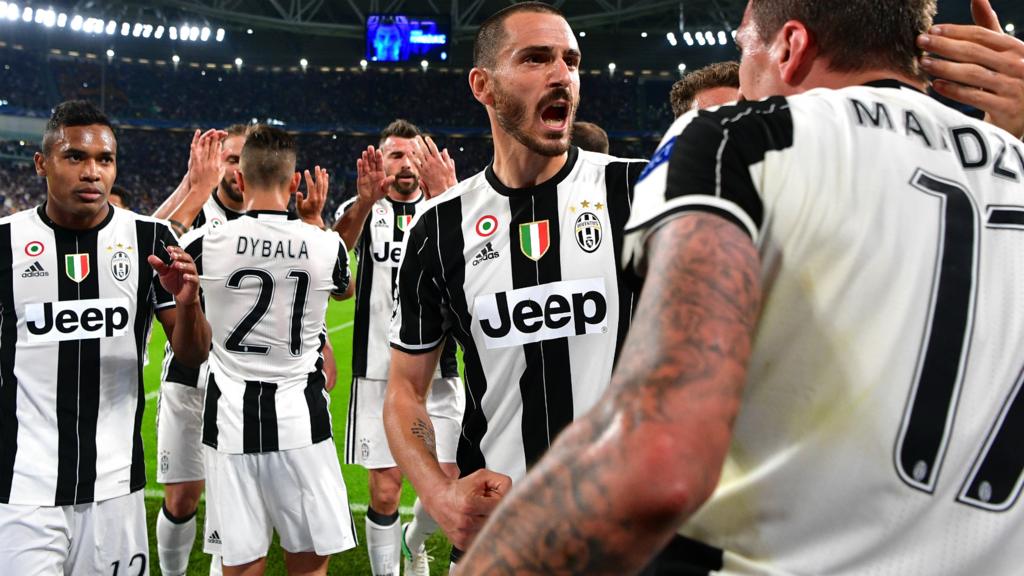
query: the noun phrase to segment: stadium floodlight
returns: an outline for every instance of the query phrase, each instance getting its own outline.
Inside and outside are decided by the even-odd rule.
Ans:
[[[204,26],[201,30],[200,36],[200,40],[203,42],[207,42],[209,39],[211,32],[209,28]]]
[[[152,34],[153,30],[153,26],[149,24],[147,24],[143,26],[142,34],[144,38],[149,38]]]
[[[168,30],[169,38],[172,40],[177,40],[178,38],[177,32],[177,28],[175,27],[169,27]]]
[[[608,65],[608,70],[613,73],[616,70],[617,66],[615,62],[610,62]]]
[[[31,22],[33,17],[33,9],[30,7],[24,7],[22,14],[22,18],[24,22]]]
[[[70,27],[74,31],[81,31],[84,19],[80,15],[76,15],[72,18]]]
[[[714,36],[711,31],[705,31],[704,34],[705,39],[708,44],[712,46],[716,45],[716,41]]]
[[[165,31],[165,27],[162,25],[158,25],[154,33],[154,38],[156,39],[160,39],[162,38]]]
[[[0,1],[0,14],[2,14],[6,12],[7,8],[8,5],[6,1]]]
[[[299,62],[301,67],[304,69],[308,67],[309,61],[305,58],[301,58]]]
[[[1015,31],[1015,25],[1012,23],[1007,23],[1005,27],[1005,31],[1008,33],[1013,34]]]
[[[699,46],[703,46],[707,45],[704,35],[699,32],[698,31],[695,35],[695,37],[696,41]]]
[[[121,26],[121,35],[124,36],[128,36],[131,32],[131,24],[128,22],[123,22]]]
[[[360,62],[360,66],[363,71],[365,71],[366,70],[368,65],[368,61],[365,59],[361,59]]]
[[[178,35],[182,41],[187,41],[189,33],[190,28],[188,24],[184,24],[178,28]]]
[[[60,13],[57,18],[57,27],[64,28],[67,24],[68,17],[66,13]]]
[[[737,37],[737,30],[735,29],[734,28],[731,32],[732,39],[735,41]]]
[[[667,40],[672,47],[677,46],[678,42],[678,40],[674,32],[669,32],[665,35]]]
[[[691,33],[687,31],[688,32],[684,32],[683,37],[684,40],[688,46],[692,46],[694,45],[694,41],[693,37]]]
[[[18,9],[17,5],[13,3],[9,3],[7,9],[7,19],[11,21],[15,21],[19,16],[20,11]]]
[[[641,32],[641,38],[646,38],[648,37],[648,33],[645,31],[643,32]]]
[[[136,37],[140,37],[142,32],[143,26],[141,23],[136,22],[133,27],[132,32],[132,36],[138,38]]]
[[[580,31],[579,33],[579,37],[586,37],[586,32],[584,31]]]
[[[50,28],[54,27],[56,24],[56,13],[51,9],[41,11],[37,11],[37,18],[40,13],[42,13],[42,23],[45,27]]]
[[[107,35],[114,35],[117,29],[117,21],[111,20],[106,23],[105,31]]]
[[[235,57],[234,62],[235,66],[239,68],[243,65],[243,59],[239,57]]]
[[[44,13],[45,11],[41,9],[37,9],[35,13],[34,20],[36,24],[42,24],[45,15]]]
[[[195,26],[190,28],[188,36],[188,40],[194,42],[199,38],[200,34],[200,29]]]
[[[217,42],[221,42],[224,40],[225,36],[225,30],[222,28],[218,28],[216,32],[216,34],[215,38]]]
[[[420,63],[421,68],[425,71],[427,70],[429,66],[428,60],[423,59]]]
[[[180,63],[180,58],[177,54],[173,54],[175,55],[172,55],[172,62],[176,65]]]
[[[115,55],[115,53],[113,49],[107,49],[106,52],[106,56],[109,58],[107,59],[112,59]]]
[[[254,32],[252,28],[248,28],[246,32],[247,32],[248,35],[252,35]]]
[[[723,45],[727,44],[728,40],[727,39],[726,32],[721,30],[718,33],[717,38],[719,43]]]
[[[685,63],[680,63],[677,68],[680,74],[682,74],[686,72],[687,66]]]

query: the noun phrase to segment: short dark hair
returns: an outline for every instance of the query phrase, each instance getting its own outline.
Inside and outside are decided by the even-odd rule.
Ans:
[[[711,64],[688,74],[673,85],[670,92],[671,107],[676,118],[684,114],[692,108],[697,95],[701,91],[723,87],[739,88],[739,63],[734,61],[728,61]]]
[[[607,133],[599,126],[592,122],[574,122],[572,136],[572,143],[583,150],[605,154],[609,153],[609,139]]]
[[[114,183],[110,190],[109,195],[114,196],[118,196],[126,209],[130,209],[131,203],[131,195],[125,187]]]
[[[251,125],[241,124],[233,124],[223,129],[229,135],[226,137],[246,136],[247,133]]]
[[[248,129],[245,143],[242,150],[240,160],[243,176],[247,184],[258,186],[278,186],[287,182],[294,176],[297,151],[295,138],[282,129],[264,125],[254,125]]]
[[[390,137],[394,137],[406,139],[418,138],[422,134],[418,127],[405,119],[396,119],[383,129],[380,135],[379,146],[382,146],[385,141]]]
[[[831,69],[842,72],[853,72],[873,68],[883,67],[915,77],[923,77],[917,59],[923,53],[916,45],[916,38],[931,27],[936,11],[936,0],[751,0],[750,5],[752,20],[762,41],[768,43],[788,20],[801,21],[815,37],[822,56],[828,59]]]
[[[54,110],[45,127],[41,145],[43,154],[48,154],[53,144],[58,137],[61,130],[66,127],[98,125],[105,125],[113,131],[113,127],[107,115],[94,104],[84,100],[72,100],[60,103]]]
[[[495,66],[497,55],[507,36],[504,24],[506,19],[512,15],[519,13],[547,13],[556,15],[564,18],[562,12],[553,6],[542,2],[528,1],[513,4],[502,9],[488,17],[480,26],[475,37],[473,51],[473,66],[486,68]]]

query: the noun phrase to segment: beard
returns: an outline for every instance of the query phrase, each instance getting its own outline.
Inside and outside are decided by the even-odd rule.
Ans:
[[[409,173],[400,173],[396,174],[396,178],[391,187],[396,192],[404,196],[408,196],[419,190],[419,178],[417,175]],[[412,177],[411,181],[398,180],[398,177],[408,177]]]
[[[528,128],[529,114],[526,103],[510,92],[505,91],[500,84],[496,82],[494,93],[494,109],[499,126],[506,132],[531,151],[542,156],[553,157],[566,153],[570,146],[572,129],[575,113],[575,104],[568,112],[567,132],[560,138],[544,138],[531,133]],[[548,102],[563,99],[573,102],[571,94],[567,89],[559,88],[553,90],[542,99],[540,109],[544,108]]]
[[[243,203],[243,196],[237,188],[237,185],[226,178],[222,178],[219,188],[232,202],[239,203]]]

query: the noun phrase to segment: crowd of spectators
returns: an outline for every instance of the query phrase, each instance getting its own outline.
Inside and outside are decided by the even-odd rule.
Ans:
[[[299,69],[213,68],[168,63],[127,63],[101,55],[94,59],[43,54],[0,48],[0,100],[44,115],[61,100],[83,98],[99,103],[113,117],[122,120],[154,120],[221,124],[271,118],[294,126],[320,129],[387,125],[395,116],[408,117],[419,125],[443,129],[487,129],[486,111],[471,96],[465,72],[382,71],[372,67],[364,71],[322,71],[318,68]],[[667,98],[673,77],[582,74],[580,115],[610,131],[660,130],[672,120]]]

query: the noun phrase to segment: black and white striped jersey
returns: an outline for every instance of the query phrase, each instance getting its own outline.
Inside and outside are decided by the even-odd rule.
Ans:
[[[210,356],[204,417],[203,442],[225,453],[257,453],[304,447],[331,437],[331,425],[321,352],[326,336],[324,318],[330,293],[344,294],[349,282],[347,250],[338,235],[291,218],[286,212],[257,211],[215,227],[208,226],[185,235],[181,242],[198,263],[207,317],[212,328],[213,348]]]
[[[145,400],[142,371],[147,336],[155,309],[174,306],[173,298],[163,290],[146,258],[153,253],[168,261],[166,246],[177,243],[166,223],[113,207],[104,221],[94,229],[78,232],[59,227],[46,216],[45,205],[0,219],[0,503],[45,506],[87,503],[122,496],[144,487],[146,480],[140,430]]]
[[[747,385],[719,488],[681,533],[725,549],[723,574],[1019,574],[1024,555],[1024,505],[1019,501],[1024,478],[1024,392],[1024,291],[1024,144],[1004,131],[966,116],[909,87],[886,81],[836,91],[824,90],[686,115],[671,128],[638,188],[626,243],[629,263],[643,269],[644,244],[654,228],[690,210],[715,213],[731,220],[749,234],[758,248],[762,264],[763,308],[752,351]]]
[[[645,163],[572,149],[564,167],[548,181],[531,188],[509,189],[499,181],[490,167],[423,206],[408,238],[399,274],[398,296],[391,336],[392,347],[414,354],[434,349],[451,333],[463,348],[468,399],[458,454],[458,466],[464,475],[484,467],[518,478],[542,455],[560,430],[595,404],[610,381],[612,367],[632,314],[633,292],[618,276],[623,230],[630,211],[633,185]]]
[[[171,382],[192,387],[199,387],[205,384],[200,381],[199,375],[204,371],[203,367],[198,368],[192,368],[185,366],[174,360],[174,356],[169,341],[165,345],[161,376],[161,383]],[[243,213],[232,210],[224,205],[217,196],[217,191],[214,191],[192,223],[190,230],[197,230],[205,226],[215,227],[240,217]]]
[[[377,380],[387,380],[390,362],[389,330],[393,313],[394,291],[397,281],[398,267],[405,245],[404,238],[418,207],[424,202],[422,194],[416,199],[405,203],[386,197],[376,202],[367,219],[355,247],[357,263],[352,355],[352,376]],[[455,345],[451,341],[446,345],[439,364],[440,377],[458,377]],[[336,221],[356,202],[355,197],[338,207]]]

